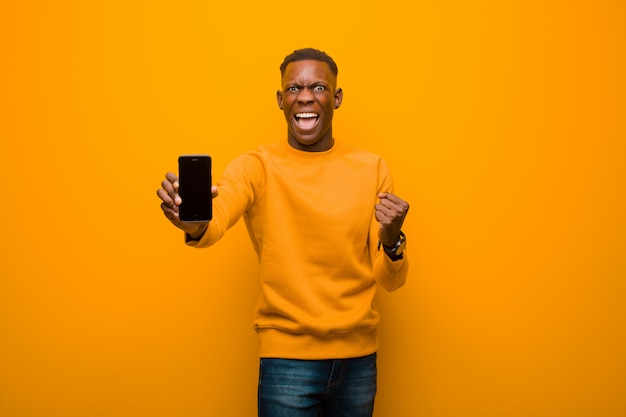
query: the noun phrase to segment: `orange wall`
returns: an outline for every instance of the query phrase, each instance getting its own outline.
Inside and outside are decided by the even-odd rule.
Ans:
[[[397,192],[412,204],[406,227],[413,264],[409,282],[401,291],[379,296],[382,312],[378,416],[477,417],[614,417],[626,415],[626,284],[626,11],[623,1],[537,1],[407,2],[346,1],[221,3],[196,1],[4,2],[0,5],[0,158],[4,200],[0,207],[0,416],[67,417],[252,416],[256,411],[257,340],[250,323],[257,287],[255,257],[241,223],[215,248],[199,251],[184,247],[182,237],[161,215],[155,192],[165,171],[176,169],[176,157],[186,151],[212,154],[217,177],[229,160],[261,143],[285,138],[284,122],[275,102],[281,59],[295,48],[312,45],[327,51],[337,59],[345,100],[335,119],[335,136],[383,154],[395,174]]]

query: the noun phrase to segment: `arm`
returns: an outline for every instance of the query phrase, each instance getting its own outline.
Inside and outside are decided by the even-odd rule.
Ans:
[[[185,232],[185,241],[187,245],[199,248],[210,246],[218,241],[225,233],[231,227],[235,224],[247,209],[253,205],[256,197],[263,187],[264,169],[259,157],[254,153],[249,153],[241,156],[230,163],[225,170],[222,177],[217,186],[212,185],[213,207],[213,219],[209,222],[200,223],[194,222],[181,222],[178,215],[181,198],[178,194],[178,177],[172,173],[168,173],[157,193],[162,202],[161,207],[165,216],[172,224]]]
[[[376,234],[372,233],[372,235],[377,236],[380,243],[388,247],[392,247],[399,241],[401,229],[405,218],[409,209],[409,204],[397,196],[391,193],[384,192],[378,194],[380,201],[375,207],[375,217],[378,229]],[[379,245],[375,245],[378,250],[374,259],[374,277],[379,284],[388,291],[392,291],[401,287],[405,283],[408,272],[408,260],[405,250],[400,257],[392,259]]]

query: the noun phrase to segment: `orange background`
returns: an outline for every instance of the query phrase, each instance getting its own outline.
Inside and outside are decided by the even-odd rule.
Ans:
[[[166,170],[175,170],[179,153],[204,152],[212,154],[216,176],[239,153],[286,136],[283,117],[275,102],[281,59],[295,48],[313,46],[327,51],[338,61],[345,102],[335,117],[335,137],[383,154],[395,175],[397,192],[412,204],[405,228],[413,264],[407,286],[395,293],[379,295],[382,314],[377,416],[478,417],[614,417],[626,415],[626,195],[626,7],[622,1],[416,1],[218,2],[134,1],[5,1],[0,4],[0,159],[4,198],[0,208],[0,415],[9,417],[80,416],[250,416],[256,413],[257,341],[250,322],[257,289],[255,255],[240,223],[214,249],[192,250],[161,214],[155,192]]]

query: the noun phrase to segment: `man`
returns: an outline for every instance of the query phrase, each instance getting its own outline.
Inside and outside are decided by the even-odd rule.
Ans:
[[[169,172],[157,193],[165,216],[177,227],[184,231],[187,245],[204,248],[215,243],[243,216],[254,248],[259,256],[261,287],[254,318],[254,327],[260,339],[259,417],[305,417],[372,416],[376,390],[376,364],[378,312],[373,301],[378,285],[390,291],[400,288],[406,280],[408,264],[402,227],[409,205],[392,193],[392,181],[386,164],[380,157],[335,140],[332,133],[333,112],[342,104],[343,92],[337,85],[337,67],[333,59],[323,52],[308,48],[295,51],[286,57],[281,66],[281,89],[277,93],[277,102],[287,122],[287,141],[263,146],[236,159],[227,167],[220,182],[211,188],[214,200],[213,219],[210,223],[185,223],[178,219],[180,201],[177,175]]]

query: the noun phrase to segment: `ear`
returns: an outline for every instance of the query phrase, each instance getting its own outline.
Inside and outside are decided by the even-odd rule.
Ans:
[[[277,103],[279,107],[282,111],[283,108],[283,104],[282,103],[283,99],[282,92],[281,90],[278,90],[276,94],[277,94]]]
[[[337,88],[335,91],[334,100],[334,108],[337,109],[340,107],[343,99],[343,92],[341,88]]]

